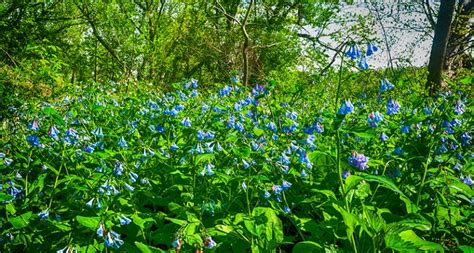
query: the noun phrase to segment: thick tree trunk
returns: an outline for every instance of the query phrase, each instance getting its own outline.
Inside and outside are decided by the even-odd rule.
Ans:
[[[446,52],[449,35],[454,13],[456,1],[454,0],[442,0],[441,3],[436,24],[428,68],[429,73],[428,78],[426,85],[426,88],[431,96],[441,87],[441,78],[445,61]]]

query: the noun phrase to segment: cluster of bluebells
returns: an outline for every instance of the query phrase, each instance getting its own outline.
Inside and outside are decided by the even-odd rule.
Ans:
[[[285,214],[293,212],[285,198],[291,198],[292,187],[299,187],[300,180],[307,180],[307,175],[320,168],[313,164],[313,151],[328,147],[323,144],[324,138],[333,133],[330,123],[332,117],[311,114],[282,102],[277,115],[259,102],[259,97],[268,93],[263,85],[257,85],[247,93],[236,86],[225,86],[202,101],[196,79],[183,84],[186,89],[151,98],[137,105],[100,97],[85,97],[83,105],[78,99],[66,98],[64,124],[54,124],[42,117],[30,117],[24,125],[26,132],[22,140],[30,146],[34,157],[43,156],[58,164],[65,158],[53,154],[56,147],[67,147],[75,151],[68,162],[73,160],[83,164],[88,178],[92,176],[94,180],[81,205],[89,212],[100,212],[117,208],[116,199],[125,199],[150,190],[160,195],[160,184],[166,185],[170,182],[149,181],[144,175],[160,175],[167,169],[177,170],[170,177],[177,175],[196,180],[197,187],[208,187],[210,183],[221,180],[220,175],[238,178],[238,193],[251,193],[257,186],[264,203],[270,202]],[[472,144],[472,131],[461,131],[467,124],[464,118],[468,110],[463,99],[457,99],[448,106],[454,108],[454,117],[445,119],[440,125],[428,121],[414,123],[404,118],[405,111],[412,111],[412,117],[417,116],[417,111],[412,108],[402,109],[397,100],[388,97],[394,87],[386,78],[380,81],[380,104],[371,110],[367,97],[358,102],[368,105],[357,105],[364,116],[351,118],[350,124],[357,123],[377,133],[379,140],[386,152],[388,159],[409,155],[411,150],[405,143],[397,142],[397,138],[418,138],[422,131],[443,131],[443,135],[451,134],[454,138],[441,138],[435,152],[439,156],[455,151],[456,164],[452,166],[457,178],[467,185],[472,185],[471,173],[465,165],[470,157],[463,150],[469,150]],[[15,155],[0,152],[1,166],[7,166],[14,176],[3,179],[0,189],[10,195],[13,201],[20,200],[25,193],[23,177],[29,172],[17,169]],[[106,229],[105,221],[98,226],[97,234],[108,248],[120,248],[124,243],[119,233]],[[83,108],[88,104],[106,107],[113,119],[105,125],[100,115],[88,115],[90,111],[79,113],[71,113],[74,100]],[[353,173],[367,173],[369,158],[360,152],[342,154],[347,157],[349,165],[357,169]],[[216,204],[218,196],[194,196],[203,203],[200,207],[203,213],[212,215],[221,211]],[[263,170],[263,165],[268,165],[270,171],[266,185],[256,184],[254,180],[240,177]],[[55,206],[43,205],[37,209],[37,219],[47,221],[52,213],[56,213]],[[348,147],[341,139],[342,150],[358,149],[373,157],[371,150],[365,148],[363,138],[355,137],[357,147]],[[118,213],[111,218],[116,225],[126,226],[132,222],[130,214]],[[355,113],[355,107],[348,98],[342,102],[337,114],[344,115]],[[443,108],[425,104],[423,113],[431,117]],[[216,241],[206,235],[202,238],[206,248],[217,247]],[[172,243],[177,251],[182,248],[184,242],[179,238]],[[351,48],[350,57],[363,57],[357,48]],[[377,49],[371,44],[365,55],[371,56]],[[404,171],[390,170],[386,175],[398,176]],[[341,176],[345,178],[351,175],[351,169],[346,169]],[[385,127],[391,123],[396,124],[395,131]],[[133,108],[128,113],[121,108]],[[213,191],[210,186],[203,193]],[[29,174],[30,179],[37,172]],[[294,175],[302,177],[295,180]]]
[[[360,51],[357,45],[351,45],[346,53],[346,57],[347,56],[352,60],[354,60],[359,59],[358,66],[361,70],[365,70],[369,68],[369,66],[367,62],[366,57],[370,57],[370,56],[374,55],[374,53],[378,51],[378,47],[376,47],[373,43],[369,42],[367,45],[367,49],[364,56],[361,51]]]

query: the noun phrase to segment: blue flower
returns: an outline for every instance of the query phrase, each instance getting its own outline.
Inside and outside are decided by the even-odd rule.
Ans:
[[[125,137],[121,137],[119,140],[118,145],[119,147],[126,148],[128,147],[127,143],[124,138]]]
[[[172,143],[171,147],[170,147],[172,151],[176,151],[180,148],[174,143]]]
[[[344,101],[338,111],[338,114],[345,115],[353,112],[354,111],[354,107],[350,100],[345,100],[347,101]]]
[[[346,53],[347,56],[351,58],[351,60],[354,60],[360,57],[361,55],[361,53],[356,45],[352,45]]]
[[[38,218],[39,216],[40,220],[43,220],[49,217],[49,210],[47,209],[43,211],[39,213],[38,214]]]
[[[185,117],[181,122],[181,124],[185,127],[191,127],[191,120],[187,117]]]
[[[4,163],[6,166],[10,166],[13,161],[13,159],[9,158],[4,158]]]
[[[271,194],[267,191],[265,191],[263,197],[266,199],[270,198]]]
[[[358,152],[353,151],[352,156],[351,155],[348,159],[349,164],[360,169],[360,170],[364,170],[368,168],[368,165],[367,165],[369,158],[362,154],[356,153]]]
[[[377,123],[382,122],[384,117],[382,114],[377,111],[375,112],[373,112],[368,115],[368,120],[369,126],[373,127],[373,128],[377,127]]]
[[[341,176],[342,176],[343,179],[345,179],[351,175],[350,171],[347,170],[343,172]]]
[[[459,100],[455,102],[455,106],[454,111],[455,114],[460,115],[464,113],[465,111],[465,107],[464,103],[460,100]]]
[[[178,239],[175,239],[172,243],[173,248],[174,248],[178,250],[180,250],[182,245],[182,240]]]
[[[404,151],[399,147],[396,147],[394,151],[393,150],[393,154],[398,155],[402,155]]]
[[[92,208],[94,200],[94,198],[93,198],[87,202],[86,205],[87,207]]]
[[[118,217],[119,221],[122,226],[130,224],[132,220],[127,217],[126,216],[122,214],[123,215],[121,215]]]
[[[204,241],[204,245],[207,249],[211,249],[215,247],[217,245],[215,241],[210,237],[207,237]]]
[[[101,138],[101,137],[105,136],[103,135],[103,131],[101,127],[98,127],[96,128],[90,132],[97,137]]]
[[[279,195],[283,190],[283,188],[279,185],[273,185],[272,188],[272,192],[273,190],[274,194]]]
[[[290,188],[292,184],[291,183],[287,181],[283,181],[281,185],[282,189],[285,190],[289,189]]]
[[[374,54],[377,50],[378,52],[378,49],[373,43],[369,42],[367,46],[366,56],[370,56]]]
[[[36,134],[31,135],[26,137],[27,142],[28,142],[33,146],[39,147],[40,145],[40,141]]]
[[[460,177],[460,178],[464,184],[469,185],[467,186],[471,186],[473,183],[472,179],[471,179],[470,175],[465,176],[465,178],[462,174]]]
[[[125,187],[128,191],[132,192],[136,189],[135,188],[127,183],[125,183]]]
[[[380,137],[379,137],[381,141],[387,141],[389,138],[386,134],[382,132],[380,135]]]
[[[107,247],[115,248],[116,249],[120,248],[121,244],[122,246],[124,242],[120,239],[120,235],[117,233],[111,230],[107,233],[104,243],[104,245]]]
[[[58,140],[59,131],[56,127],[56,125],[55,127],[54,125],[50,127],[48,133],[54,140]]]
[[[380,81],[380,92],[382,93],[386,91],[390,90],[394,88],[393,84],[392,84],[385,78]]]
[[[402,126],[401,129],[401,133],[408,134],[411,128],[411,126]]]
[[[287,206],[283,206],[285,207],[283,209],[286,214],[287,214],[291,213],[291,209]]]
[[[359,60],[358,67],[362,70],[367,70],[369,67],[369,65],[368,65],[365,57],[361,57],[360,62]]]
[[[463,146],[470,146],[471,144],[471,142],[472,138],[468,132],[464,132],[461,136],[461,142]]]
[[[400,105],[399,105],[398,101],[390,99],[387,103],[386,108],[387,106],[387,113],[388,115],[392,115],[398,113],[400,109]]]

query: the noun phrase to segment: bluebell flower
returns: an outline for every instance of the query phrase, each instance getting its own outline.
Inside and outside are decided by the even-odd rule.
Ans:
[[[39,213],[38,212],[38,216],[40,219],[41,220],[47,219],[49,216],[49,210],[47,209],[43,211]]]
[[[124,166],[122,162],[117,161],[114,167],[113,174],[116,176],[120,176],[122,175],[124,170]]]
[[[298,113],[293,111],[291,112],[287,111],[285,114],[286,117],[292,120],[297,120],[298,114]]]
[[[462,132],[460,139],[461,137],[461,142],[463,146],[470,146],[471,144],[471,142],[472,138],[468,132],[464,132],[463,134]]]
[[[241,185],[243,190],[246,191],[247,191],[247,187],[248,188],[245,182],[246,181],[242,182],[242,184]]]
[[[338,114],[345,115],[353,112],[354,111],[354,107],[350,100],[345,100],[347,101],[344,101],[338,111]]]
[[[31,130],[32,130],[36,131],[40,129],[38,123],[38,121],[36,120],[34,120],[30,123],[29,128]]]
[[[116,249],[120,248],[121,244],[122,246],[124,242],[120,239],[120,235],[117,233],[111,230],[107,233],[104,243],[104,245],[107,247],[115,248]]]
[[[244,168],[245,169],[249,168],[250,165],[249,164],[246,160],[243,159],[242,161]]]
[[[323,133],[324,131],[324,127],[320,122],[316,122],[315,126],[314,127],[317,133]]]
[[[271,197],[271,196],[270,192],[266,191],[265,191],[263,195],[264,198],[267,199]]]
[[[378,52],[378,49],[373,43],[369,42],[367,46],[366,56],[370,56],[374,54],[377,50]]]
[[[131,219],[122,214],[123,215],[121,215],[118,217],[119,221],[122,226],[130,224],[132,221]]]
[[[13,159],[9,158],[4,158],[4,161],[3,161],[6,166],[10,166],[13,161]]]
[[[121,137],[119,140],[118,145],[119,147],[126,148],[128,147],[127,143],[124,138],[125,137]]]
[[[273,190],[274,194],[279,195],[283,190],[283,188],[279,185],[273,185],[272,188],[272,192]]]
[[[387,103],[387,113],[388,115],[392,115],[398,113],[400,109],[400,105],[399,105],[398,101],[390,99]]]
[[[291,183],[287,181],[283,181],[281,185],[282,189],[285,190],[289,189],[290,188],[292,184]]]
[[[137,174],[133,172],[129,172],[129,176],[132,183],[135,183],[137,181],[138,177],[138,176]]]
[[[356,153],[358,152],[353,151],[352,156],[351,155],[348,159],[349,164],[360,169],[360,170],[364,170],[368,168],[368,165],[367,165],[369,158],[362,154]]]
[[[219,152],[223,151],[222,150],[222,147],[219,142],[218,144],[217,142],[216,146],[216,150]]]
[[[226,86],[222,88],[222,89],[218,91],[218,96],[221,97],[230,95],[230,94],[232,91],[232,87],[226,85]]]
[[[236,123],[234,128],[240,132],[242,133],[246,130],[245,129],[242,123],[240,122],[238,122]]]
[[[402,126],[401,129],[401,133],[408,134],[411,128],[411,126]]]
[[[427,115],[431,115],[432,113],[432,111],[427,105],[424,110],[424,113]]]
[[[390,90],[394,88],[393,84],[389,82],[385,77],[384,79],[380,80],[380,92],[383,93],[386,91]]]
[[[358,67],[362,70],[366,70],[370,67],[369,66],[367,62],[365,57],[361,57],[360,62],[359,60]]]
[[[465,185],[471,186],[473,184],[473,180],[472,180],[470,175],[465,176],[465,178],[462,174],[460,177],[460,178],[464,184],[467,184]]]
[[[462,165],[460,163],[456,163],[453,167],[454,170],[457,171],[461,171],[462,169]]]
[[[393,152],[393,154],[398,155],[402,155],[404,152],[401,148],[397,146]]]
[[[455,103],[454,112],[455,114],[460,115],[464,113],[465,111],[465,106],[464,104],[461,100],[457,100]]]
[[[171,147],[170,147],[172,151],[176,151],[180,148],[174,143],[172,143]]]
[[[341,175],[343,179],[345,179],[351,175],[350,171],[346,170],[344,171],[343,171],[342,175]]]
[[[435,152],[435,154],[439,155],[444,153],[448,151],[448,150],[445,143],[443,143],[439,146],[438,146]]]
[[[346,53],[347,56],[351,58],[351,60],[354,60],[360,57],[361,55],[361,53],[356,45],[351,45],[353,46],[350,46],[348,51]]]
[[[291,211],[289,207],[288,206],[284,206],[284,208],[283,209],[286,214],[292,213],[291,212]]]
[[[173,248],[174,248],[178,251],[181,249],[183,241],[182,243],[182,240],[178,239],[175,239],[172,243]]]
[[[204,240],[204,245],[207,249],[211,249],[215,247],[217,244],[210,236],[208,237]]]
[[[32,145],[33,146],[39,147],[40,145],[40,141],[36,134],[34,134],[26,137],[26,141]]]
[[[136,189],[135,188],[127,183],[125,183],[125,187],[128,191],[132,192]]]
[[[97,236],[100,238],[102,238],[103,237],[105,232],[104,225],[102,224],[101,223],[96,231]]]
[[[191,120],[187,117],[185,117],[181,122],[181,124],[185,127],[191,127]]]
[[[54,125],[50,127],[48,131],[48,133],[54,140],[58,140],[59,136],[57,135],[59,135],[59,131],[56,127],[55,125]]]
[[[373,112],[368,115],[368,120],[369,126],[373,127],[373,128],[377,127],[377,123],[382,122],[384,118],[384,116],[382,114],[377,111],[375,112]]]
[[[301,172],[301,177],[306,177],[307,175],[306,171],[303,169]]]
[[[86,205],[87,207],[92,208],[93,206],[94,198],[93,198],[87,202]]]
[[[382,141],[387,141],[389,138],[383,131],[380,135],[379,139]]]

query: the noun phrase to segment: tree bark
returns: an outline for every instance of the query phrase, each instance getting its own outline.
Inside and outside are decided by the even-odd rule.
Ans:
[[[426,87],[430,95],[433,95],[441,86],[441,78],[445,61],[447,45],[455,8],[456,0],[442,0],[441,3],[435,28],[433,41],[430,56],[428,67],[429,72]]]

